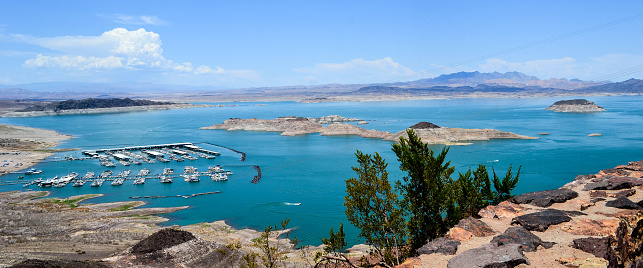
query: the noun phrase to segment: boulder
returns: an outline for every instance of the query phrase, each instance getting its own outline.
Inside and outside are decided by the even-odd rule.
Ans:
[[[458,246],[462,243],[461,242],[441,237],[426,244],[417,250],[418,255],[424,254],[428,254],[439,253],[445,255],[452,255],[456,254]]]
[[[468,231],[472,233],[473,236],[480,237],[489,236],[495,234],[495,232],[485,223],[480,220],[476,219],[472,217],[468,217],[459,221],[459,222],[456,226]]]
[[[500,246],[496,246],[492,244],[487,244],[480,247],[468,250],[456,256],[448,261],[447,268],[473,268],[478,267],[483,268],[505,268],[514,267],[523,264],[528,264],[527,258],[523,254],[519,244],[508,244]]]
[[[528,204],[541,207],[548,207],[554,203],[562,203],[568,200],[578,197],[578,193],[569,189],[565,188],[558,188],[560,189],[533,192],[522,194],[513,198],[512,201],[518,204]]]
[[[577,235],[596,236],[603,236],[614,235],[619,225],[619,219],[609,219],[597,220],[582,218],[579,219],[575,219],[569,222],[565,223],[561,225],[560,229],[565,232]]]
[[[604,180],[602,181],[593,183],[589,183],[585,185],[583,189],[584,191],[599,190],[615,190],[628,189],[633,187],[633,184],[629,181],[616,181]]]
[[[571,221],[573,219],[569,216],[587,215],[585,213],[579,212],[569,211],[565,211],[552,209],[548,209],[542,211],[524,215],[513,218],[511,222],[513,224],[518,224],[522,226],[526,229],[530,231],[538,231],[542,232],[546,230],[549,226]]]
[[[538,246],[541,245],[545,248],[550,248],[556,243],[550,242],[544,242],[537,236],[520,226],[516,227],[511,227],[506,230],[503,234],[496,236],[491,240],[491,243],[500,246],[507,244],[520,244],[523,251],[530,252],[536,251]]]
[[[167,248],[189,241],[197,238],[189,232],[185,231],[168,228],[165,228],[151,235],[138,243],[132,247],[132,253],[148,253]]]
[[[625,197],[621,197],[614,200],[608,201],[604,204],[608,207],[612,207],[624,209],[643,209],[643,208],[636,203],[632,202],[632,201]]]
[[[609,267],[617,267],[618,261],[617,253],[613,250],[611,246],[612,242],[614,242],[612,237],[606,237],[596,238],[592,237],[582,238],[573,240],[572,247],[594,255],[594,256],[605,259],[610,263]]]
[[[499,204],[495,206],[490,205],[482,209],[478,213],[478,215],[483,218],[490,218],[488,219],[497,218],[511,218],[519,216],[524,214],[522,211],[525,209],[521,206],[508,201],[504,201]]]
[[[608,196],[616,198],[627,197],[631,196],[637,193],[635,189],[625,189],[627,190],[620,191],[616,193],[610,194]]]

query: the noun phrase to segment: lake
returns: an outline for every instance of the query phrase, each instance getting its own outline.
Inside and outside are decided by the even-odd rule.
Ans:
[[[543,110],[561,98],[453,99],[400,101],[327,103],[306,104],[291,102],[261,103],[221,103],[234,106],[144,112],[23,118],[0,118],[0,123],[49,129],[75,136],[58,147],[86,150],[144,145],[191,142],[204,148],[222,152],[215,160],[202,159],[190,161],[111,167],[115,174],[128,168],[134,175],[142,168],[148,168],[153,173],[160,173],[166,166],[182,172],[184,166],[194,166],[205,172],[208,166],[221,165],[234,172],[227,182],[214,182],[208,178],[194,184],[178,180],[171,184],[162,184],[155,180],[142,185],[132,185],[130,181],[121,186],[111,186],[107,183],[100,187],[82,187],[46,188],[55,197],[66,197],[79,194],[100,193],[106,195],[88,202],[127,201],[132,196],[189,194],[216,191],[222,193],[188,198],[141,199],[149,206],[190,206],[190,208],[163,216],[170,219],[165,225],[184,225],[209,221],[223,220],[235,227],[261,230],[268,225],[278,225],[282,219],[291,218],[290,227],[297,228],[294,233],[303,244],[320,245],[320,238],[327,236],[330,227],[344,223],[349,245],[361,242],[355,229],[345,219],[343,203],[345,180],[355,175],[351,168],[357,164],[354,154],[357,149],[367,153],[379,152],[389,163],[390,178],[395,181],[405,175],[400,172],[389,141],[348,136],[322,136],[315,134],[290,137],[271,132],[200,130],[198,128],[220,123],[229,118],[249,118],[272,119],[283,116],[320,117],[330,115],[359,118],[370,123],[361,127],[396,133],[423,120],[445,127],[490,128],[540,138],[536,140],[508,140],[474,141],[472,145],[451,147],[447,158],[461,173],[482,163],[494,168],[502,176],[509,165],[522,166],[521,179],[515,193],[558,188],[581,174],[593,174],[600,170],[643,159],[643,135],[639,128],[643,120],[643,96],[586,97],[604,108],[606,112],[582,114],[560,113]],[[81,176],[88,171],[99,173],[108,168],[99,165],[98,160],[60,161],[64,156],[82,157],[81,150],[59,153],[34,168],[45,170],[45,174],[28,176],[48,178],[78,172]],[[254,165],[261,166],[262,177],[258,184],[249,183],[256,174]],[[241,161],[238,153],[207,143],[229,147],[247,154],[246,161]],[[22,185],[0,186],[2,191],[23,190]],[[0,177],[4,181],[17,180],[18,173]],[[441,150],[444,145],[431,145],[432,150]],[[587,137],[591,133],[601,133],[601,137]],[[544,131],[551,135],[537,135]]]

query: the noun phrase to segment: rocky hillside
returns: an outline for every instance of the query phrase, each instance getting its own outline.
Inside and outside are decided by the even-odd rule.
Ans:
[[[611,169],[602,170],[598,174],[579,176],[573,181],[558,189],[523,194],[496,206],[489,206],[479,212],[479,219],[470,218],[464,219],[444,237],[432,241],[420,249],[421,256],[407,260],[403,267],[448,267],[452,268],[467,267],[642,267],[643,263],[643,194],[640,190],[643,183],[643,161],[637,161]]]
[[[585,99],[576,99],[572,100],[564,100],[555,102],[554,104],[545,109],[548,110],[558,112],[576,112],[580,113],[589,112],[597,112],[606,111],[603,107],[596,105],[596,104]]]

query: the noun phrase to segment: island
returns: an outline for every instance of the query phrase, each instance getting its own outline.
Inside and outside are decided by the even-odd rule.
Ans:
[[[602,107],[597,105],[593,102],[591,102],[585,99],[576,99],[572,100],[564,100],[555,102],[554,104],[544,109],[557,112],[570,112],[579,113],[598,112],[607,111]]]
[[[414,130],[417,135],[421,138],[423,142],[431,144],[462,145],[469,145],[472,143],[464,143],[460,141],[481,141],[495,139],[538,139],[537,137],[533,137],[492,129],[471,129],[457,128],[441,127],[428,122],[421,122],[410,127]],[[385,140],[398,141],[400,137],[408,138],[408,134],[404,130],[385,138]]]
[[[199,129],[215,129],[260,131],[281,132],[281,135],[288,136],[293,136],[314,133],[319,133],[326,136],[355,135],[366,138],[373,138],[394,141],[398,141],[400,137],[407,135],[405,130],[396,133],[374,130],[368,130],[352,124],[342,123],[345,122],[363,122],[365,121],[353,118],[347,118],[335,115],[325,117],[317,118],[296,117],[294,116],[281,117],[274,119],[258,119],[254,118],[248,119],[232,118],[221,123]],[[490,129],[469,129],[441,127],[431,123],[425,122],[421,122],[410,127],[415,130],[419,137],[425,142],[431,144],[464,145],[468,145],[472,143],[463,143],[459,141],[477,141],[495,139],[538,139],[538,138],[516,134],[509,132]]]
[[[37,105],[3,114],[4,117],[27,117],[48,116],[61,115],[84,114],[113,113],[139,111],[162,110],[207,107],[213,106],[204,104],[198,105],[186,103],[160,102],[148,100],[135,100],[128,98],[112,98],[106,99],[88,98],[80,100],[69,100],[49,103],[41,105]]]

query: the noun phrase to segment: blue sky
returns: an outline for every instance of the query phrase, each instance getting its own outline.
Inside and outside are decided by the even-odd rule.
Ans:
[[[371,83],[415,80],[461,71],[501,72],[518,71],[544,79],[557,78],[619,81],[643,76],[643,34],[643,1],[304,1],[18,1],[0,0],[0,85],[58,81],[79,82],[139,82],[232,88],[290,85],[312,85],[332,83]]]

